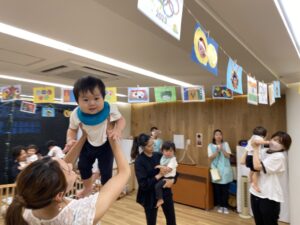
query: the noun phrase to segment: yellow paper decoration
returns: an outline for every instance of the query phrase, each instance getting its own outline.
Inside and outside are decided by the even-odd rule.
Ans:
[[[117,101],[117,91],[116,87],[106,87],[106,92],[105,101],[106,101],[110,103],[118,102]]]
[[[33,88],[33,102],[36,103],[54,103],[55,93],[55,88],[53,87],[35,87],[37,88]]]

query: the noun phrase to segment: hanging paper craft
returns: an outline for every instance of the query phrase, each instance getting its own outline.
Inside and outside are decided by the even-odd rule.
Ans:
[[[20,99],[21,89],[21,85],[12,85],[8,86],[5,86],[0,88],[1,89],[2,97],[2,102],[10,101]]]
[[[66,89],[62,88],[62,102],[65,103],[76,103],[75,97],[72,89]]]
[[[106,101],[110,103],[114,103],[117,102],[117,91],[116,87],[106,87],[106,91],[105,100]]]
[[[275,103],[274,90],[274,85],[273,84],[269,84],[268,87],[268,91],[269,101],[269,105],[273,105]]]
[[[68,118],[68,116],[69,118],[72,112],[71,110],[66,109],[63,111],[63,115]]]
[[[138,9],[146,16],[164,30],[177,39],[180,40],[181,26],[183,7],[183,0],[139,0],[138,3]]]
[[[225,85],[214,85],[212,88],[212,98],[215,99],[233,99],[233,94],[232,90],[228,89]]]
[[[227,70],[227,88],[228,88],[237,93],[242,94],[243,94],[242,83],[242,67],[237,64],[230,58],[229,58]]]
[[[258,98],[257,87],[257,83],[256,79],[255,79],[248,75],[247,78],[247,101],[249,104],[258,105]]]
[[[218,70],[217,66],[218,62],[218,45],[216,41],[208,36],[201,27],[201,26],[198,22],[195,26],[194,40],[193,45],[192,53],[191,54],[192,60],[201,65],[207,70],[217,76],[218,74]]]
[[[47,107],[42,107],[42,117],[55,117],[55,109],[53,107],[49,106]]]
[[[197,86],[193,87],[183,87],[181,88],[182,94],[182,101],[185,102],[204,102],[205,100],[205,93],[204,86]]]
[[[259,97],[258,95],[259,104],[268,104],[268,85],[262,82],[258,82],[258,91]]]
[[[36,103],[53,103],[54,101],[55,92],[55,88],[53,87],[36,87],[38,88],[33,88],[33,95],[34,97],[33,102]]]
[[[36,110],[36,104],[29,102],[23,101],[21,102],[20,111],[22,111],[23,112],[35,114]]]
[[[155,90],[154,91],[155,97],[156,102],[169,102],[176,101],[176,88],[174,87],[157,87],[153,89]]]
[[[280,81],[273,81],[274,89],[274,97],[277,98],[281,98],[280,83]]]
[[[149,102],[149,88],[147,87],[132,87],[128,88],[128,102],[131,103],[138,103]]]

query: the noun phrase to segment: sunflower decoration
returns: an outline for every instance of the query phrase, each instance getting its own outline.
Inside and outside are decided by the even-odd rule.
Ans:
[[[200,63],[206,66],[208,61],[207,48],[208,48],[207,39],[205,34],[199,26],[195,32],[194,39],[194,48],[195,54],[197,58]]]

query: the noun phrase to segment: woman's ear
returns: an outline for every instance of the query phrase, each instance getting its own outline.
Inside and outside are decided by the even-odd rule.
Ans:
[[[61,203],[63,201],[65,193],[63,192],[59,192],[54,198],[55,201],[59,203]]]

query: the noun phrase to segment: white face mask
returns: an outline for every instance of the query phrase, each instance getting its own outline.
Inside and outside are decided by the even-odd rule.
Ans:
[[[271,140],[269,144],[269,148],[272,150],[277,151],[284,149],[283,145],[278,143],[279,142],[277,142],[273,140]]]

